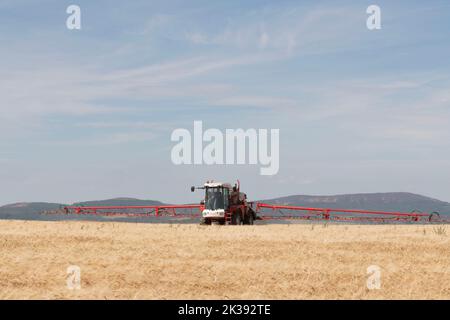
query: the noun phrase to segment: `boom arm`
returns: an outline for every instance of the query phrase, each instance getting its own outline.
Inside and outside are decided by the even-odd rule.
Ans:
[[[312,220],[337,221],[387,222],[391,221],[416,222],[450,222],[450,219],[441,217],[437,212],[430,213],[414,212],[409,213],[399,212],[378,211],[364,210],[338,209],[326,208],[316,208],[282,205],[276,205],[261,203],[256,203],[256,212],[260,214],[262,219],[267,220],[273,219],[277,220],[292,219]],[[268,208],[270,212],[266,212]]]
[[[161,216],[180,217],[199,217],[203,207],[202,205],[188,204],[186,205],[172,205],[150,206],[72,206],[64,207],[63,209],[66,214],[80,214],[95,215],[118,216],[128,216],[157,217]]]

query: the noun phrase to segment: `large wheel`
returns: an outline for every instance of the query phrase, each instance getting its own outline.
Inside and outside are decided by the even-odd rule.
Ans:
[[[232,224],[235,225],[242,225],[242,222],[241,215],[240,211],[237,211],[233,214],[232,219]]]
[[[440,219],[440,214],[437,212],[432,212],[429,216],[429,222],[438,222]]]
[[[249,212],[246,218],[246,224],[251,225],[255,224],[254,223],[254,218],[253,213]]]
[[[211,221],[212,220],[208,219],[202,217],[200,221],[200,225],[211,225]]]
[[[254,224],[255,216],[254,211],[250,208],[248,208],[247,211],[247,213],[244,220],[244,224],[248,225],[252,225]]]

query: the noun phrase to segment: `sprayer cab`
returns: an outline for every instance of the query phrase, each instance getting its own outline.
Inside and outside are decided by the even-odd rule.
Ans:
[[[191,187],[191,191],[195,191],[195,189],[205,189],[204,203],[204,207],[202,211],[202,224],[209,224],[213,223],[222,224],[253,224],[253,222],[256,218],[256,214],[248,203],[246,195],[240,191],[239,181],[233,186],[229,183],[216,182],[212,181],[208,181],[201,187]]]

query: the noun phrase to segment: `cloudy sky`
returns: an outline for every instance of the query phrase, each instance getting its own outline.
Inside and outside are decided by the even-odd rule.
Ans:
[[[181,203],[199,200],[201,196],[190,194],[189,186],[210,179],[233,181],[238,178],[251,199],[257,199],[296,194],[330,194],[402,191],[415,192],[450,202],[450,4],[447,0],[437,1],[120,1],[0,0],[0,204],[24,201],[70,202],[125,196]],[[276,176],[260,176],[258,165],[202,166],[175,166],[171,160],[171,132],[178,127],[192,130],[194,120],[203,120],[205,128],[280,128],[280,170]],[[371,3],[381,6],[382,30],[369,31],[366,27],[367,8]],[[81,7],[81,30],[68,30],[66,9],[71,3]]]

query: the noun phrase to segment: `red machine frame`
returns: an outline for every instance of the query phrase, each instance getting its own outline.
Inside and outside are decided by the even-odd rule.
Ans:
[[[280,205],[276,205],[261,203],[257,203],[255,211],[260,212],[264,209],[270,209],[274,212],[278,212],[278,215],[264,214],[261,219],[274,220],[292,219],[315,220],[357,222],[355,221],[363,222],[433,222],[448,221],[444,219],[436,212],[431,213],[413,212],[409,213],[401,212],[377,211],[369,210],[336,209],[330,208],[317,208],[294,206]],[[287,210],[294,211],[295,214],[291,213],[286,215],[282,210]]]
[[[199,217],[203,209],[203,205],[161,205],[159,206],[72,206],[64,207],[63,209],[66,214],[80,214],[93,215],[116,216],[131,216],[154,217],[166,216],[173,217]],[[190,209],[192,213],[177,213],[177,209]],[[198,209],[198,213],[194,213],[194,209]],[[129,212],[131,211],[138,211],[136,212]]]
[[[347,222],[358,222],[387,223],[391,222],[422,223],[450,223],[450,217],[442,217],[436,212],[431,213],[415,212],[410,213],[381,211],[345,209],[321,208],[317,208],[296,206],[268,204],[259,202],[255,203],[250,203],[256,205],[255,211],[261,220],[297,220]],[[205,205],[187,204],[185,205],[136,206],[68,206],[63,209],[66,214],[117,216],[146,217],[164,217],[187,218],[199,218]],[[264,210],[270,210],[266,213]]]

